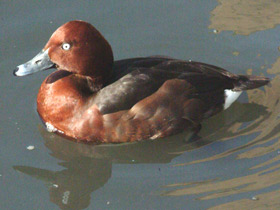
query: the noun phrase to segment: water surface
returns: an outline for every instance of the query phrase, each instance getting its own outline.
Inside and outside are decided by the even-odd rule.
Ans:
[[[0,6],[1,73],[0,82],[0,197],[1,209],[208,209],[278,209],[280,205],[279,199],[280,183],[280,121],[279,116],[280,74],[279,36],[280,2],[271,0],[259,0],[252,3],[246,0],[172,1],[70,1],[43,1],[36,4],[32,1],[1,1]],[[45,131],[36,112],[36,96],[41,83],[50,71],[39,73],[28,77],[16,78],[12,76],[12,70],[18,65],[30,59],[41,50],[54,30],[64,23],[75,19],[80,19],[90,22],[102,33],[111,44],[114,52],[115,59],[152,55],[164,55],[189,60],[189,59],[217,65],[238,74],[248,74],[265,75],[272,79],[270,86],[245,92],[231,108],[204,122],[200,140],[192,142],[188,141],[188,133],[183,133],[164,139],[129,144],[92,146],[75,143]],[[32,144],[36,149],[30,151],[25,148]]]

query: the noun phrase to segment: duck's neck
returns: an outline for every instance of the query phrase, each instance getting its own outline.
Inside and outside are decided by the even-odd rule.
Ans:
[[[95,84],[90,77],[85,76],[81,76],[65,71],[60,70],[53,73],[43,82],[40,88],[37,99],[37,109],[39,114],[44,122],[47,123],[47,122],[51,124],[59,130],[63,130],[67,129],[66,126],[71,126],[71,120],[78,118],[87,106],[88,100],[93,97],[96,92],[102,87]]]

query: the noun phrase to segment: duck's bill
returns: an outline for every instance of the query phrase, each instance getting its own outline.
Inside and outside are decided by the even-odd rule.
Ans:
[[[28,75],[41,71],[49,69],[55,66],[55,65],[50,59],[48,53],[48,48],[47,50],[43,50],[32,59],[29,61],[25,63],[20,65],[14,70],[13,74],[16,76],[24,76]]]

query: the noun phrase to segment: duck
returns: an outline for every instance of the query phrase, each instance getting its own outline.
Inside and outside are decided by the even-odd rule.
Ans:
[[[131,58],[114,61],[113,52],[109,43],[97,29],[89,23],[79,20],[73,20],[62,25],[54,32],[42,50],[33,58],[27,62],[18,66],[12,73],[16,76],[25,76],[41,71],[56,68],[42,83],[37,96],[37,111],[48,131],[56,133],[77,142],[92,143],[114,143],[133,142],[142,140],[163,138],[187,130],[198,133],[201,127],[202,121],[230,107],[243,91],[260,87],[269,83],[269,79],[263,76],[245,75],[237,75],[217,66],[189,60],[183,60],[162,56],[152,56]]]

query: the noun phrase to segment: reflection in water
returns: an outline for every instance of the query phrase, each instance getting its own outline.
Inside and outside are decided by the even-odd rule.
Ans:
[[[42,126],[39,127],[41,134],[44,138],[46,147],[52,151],[50,155],[64,162],[58,163],[66,169],[59,171],[54,171],[26,166],[14,166],[14,169],[21,172],[43,181],[48,188],[50,196],[50,200],[62,209],[83,209],[89,206],[91,193],[101,187],[110,179],[112,171],[112,164],[116,163],[120,164],[157,163],[169,163],[174,158],[186,152],[203,146],[219,139],[228,138],[232,137],[232,132],[230,128],[235,126],[236,123],[241,124],[249,121],[258,119],[262,115],[266,114],[265,108],[256,104],[242,104],[236,103],[231,111],[227,111],[215,117],[212,121],[206,122],[202,134],[202,138],[197,141],[191,141],[185,140],[186,133],[155,141],[145,141],[141,142],[115,145],[100,145],[96,146],[81,144],[69,141],[59,137],[53,134],[49,134]],[[252,108],[259,111],[249,117],[240,117],[245,113]],[[232,111],[237,113],[233,118]],[[213,180],[207,180],[210,184]]]
[[[69,209],[70,206],[72,210],[73,209],[83,209],[87,207],[90,203],[90,196],[92,192],[101,187],[107,182],[111,175],[111,161],[86,158],[77,159],[67,162],[60,164],[66,168],[66,169],[59,171],[53,171],[42,169],[26,166],[13,166],[16,170],[24,173],[43,181],[48,188],[50,196],[50,201],[58,205],[62,209]]]
[[[198,199],[202,200],[218,198],[230,195],[259,190],[262,189],[273,186],[280,183],[280,164],[277,165],[250,175],[236,178],[230,179],[223,181],[203,182],[198,184],[190,183],[175,184],[166,186],[166,187],[170,187],[187,186],[187,187],[162,193],[162,195],[169,196],[177,196],[197,194],[208,193],[207,195],[202,196]]]
[[[214,210],[223,209],[228,209],[226,210],[233,209],[251,210],[254,209],[280,209],[280,190],[276,190],[268,193],[264,193],[256,196],[257,200],[258,198],[257,202],[253,200],[246,199],[238,200],[238,202],[231,202],[217,206],[214,207],[209,209],[216,209]]]
[[[218,0],[219,4],[211,13],[211,17],[210,19],[211,23],[208,28],[214,29],[220,31],[233,31],[237,34],[244,35],[248,35],[254,32],[259,31],[265,30],[273,28],[280,23],[280,1],[270,0],[256,0],[252,1],[244,0]]]
[[[247,91],[250,104],[257,104],[261,107],[266,107],[266,113],[260,114],[258,118],[248,123],[237,122],[237,120],[228,126],[224,126],[221,131],[215,133],[215,137],[221,135],[219,139],[226,141],[239,137],[246,139],[255,136],[252,140],[241,145],[207,158],[175,165],[178,167],[184,167],[205,162],[215,161],[227,157],[231,155],[237,159],[244,159],[259,160],[257,158],[270,156],[270,159],[263,158],[264,161],[254,165],[242,176],[242,172],[238,177],[223,178],[222,180],[204,180],[202,181],[170,184],[165,186],[168,190],[163,191],[160,195],[169,196],[197,195],[199,200],[204,200],[215,199],[227,196],[250,192],[255,193],[256,201],[250,198],[246,199],[238,200],[213,207],[213,209],[251,209],[257,207],[261,209],[273,208],[276,209],[280,207],[279,196],[279,190],[275,190],[275,186],[280,186],[280,119],[279,115],[280,111],[280,105],[279,101],[280,91],[280,57],[266,73],[276,74],[270,85],[260,89]],[[237,0],[229,1],[223,0],[219,0],[220,5],[215,8],[212,12],[211,23],[209,27],[220,31],[225,30],[231,30],[238,34],[247,35],[254,32],[271,28],[280,23],[280,1],[264,0],[253,1]],[[249,117],[254,109],[252,106],[251,112],[246,112],[244,116]],[[232,135],[221,136],[230,131]],[[265,188],[267,192],[262,192]]]
[[[241,176],[219,181],[204,180],[204,182],[198,183],[182,183],[172,184],[165,186],[170,189],[179,187],[180,189],[169,190],[162,192],[162,195],[167,196],[198,195],[200,200],[207,200],[247,192],[252,192],[266,189],[280,185],[280,117],[279,119],[280,107],[279,99],[280,91],[280,75],[276,75],[269,86],[264,87],[264,91],[260,89],[248,91],[249,102],[254,103],[267,108],[267,114],[263,115],[259,115],[258,119],[246,124],[237,122],[226,129],[232,132],[231,138],[225,137],[221,139],[228,140],[242,136],[247,140],[249,135],[257,134],[254,139],[240,146],[210,157],[191,162],[175,165],[180,167],[193,164],[198,164],[203,162],[207,162],[227,157],[230,155],[235,155],[236,159],[252,159],[265,156],[270,155],[270,158],[261,163],[249,168],[249,175]],[[267,208],[271,207],[276,208],[280,206],[279,197],[279,191],[272,188],[270,193],[256,193],[257,201],[250,200],[250,198],[215,206],[214,209],[251,209],[257,206],[260,208]],[[276,74],[280,73],[280,57],[271,68],[266,72]]]
[[[69,141],[47,132],[40,125],[40,131],[45,140],[45,144],[51,151],[51,155],[56,158],[63,161],[60,165],[66,169],[59,171],[54,171],[26,166],[14,166],[14,169],[45,182],[50,194],[50,201],[56,204],[62,209],[84,209],[89,206],[91,193],[101,187],[110,179],[112,171],[112,163],[136,164],[139,163],[168,163],[175,157],[190,149],[198,147],[203,143],[199,142],[191,142],[187,143],[179,135],[162,141],[153,141],[115,145],[103,145],[95,146],[76,143]]]

